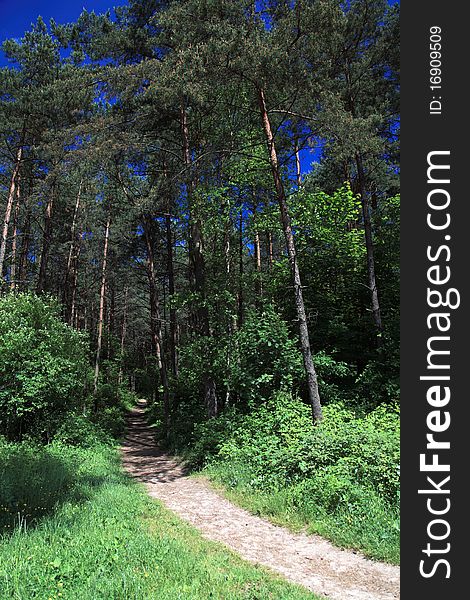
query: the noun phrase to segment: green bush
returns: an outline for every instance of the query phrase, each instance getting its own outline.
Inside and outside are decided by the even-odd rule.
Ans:
[[[304,526],[338,543],[364,550],[371,556],[396,562],[399,556],[399,419],[396,407],[383,405],[369,413],[356,412],[339,403],[333,403],[324,407],[324,421],[312,427],[310,407],[287,393],[280,393],[248,414],[243,414],[232,409],[219,417],[195,427],[195,441],[190,452],[190,460],[197,466],[205,465],[205,472],[222,485],[240,502],[255,512],[274,518],[277,522]]]
[[[281,389],[291,390],[294,383],[298,383],[303,375],[303,367],[302,358],[296,342],[290,336],[287,325],[279,316],[271,306],[267,306],[261,314],[254,312],[249,313],[245,322],[235,338],[231,368],[229,378],[231,391],[238,396],[241,400],[249,405],[256,405],[261,400],[270,398],[273,393]]]
[[[309,406],[287,394],[281,393],[246,416],[233,411],[219,418],[198,425],[195,432],[196,442],[192,448],[190,457],[194,464],[230,464],[232,472],[235,465],[243,465],[243,470],[251,472],[250,485],[259,489],[279,489],[312,478],[329,478],[371,490],[390,505],[398,506],[399,494],[399,417],[396,409],[381,407],[366,415],[358,415],[341,404],[334,404],[324,407],[324,421],[312,428]]]
[[[60,321],[58,305],[53,300],[28,294],[3,296],[0,301],[0,430],[10,439],[20,439],[26,435],[49,439],[56,414],[67,412],[77,406],[83,396],[85,379],[88,373],[86,337]]]
[[[61,422],[58,426],[54,435],[54,440],[67,445],[85,448],[90,448],[101,443],[110,443],[112,437],[99,424],[91,422],[89,417],[75,413],[68,413],[61,416]]]
[[[96,414],[92,415],[93,422],[102,430],[115,439],[119,439],[124,434],[126,426],[125,407],[117,405],[117,406],[102,407]]]

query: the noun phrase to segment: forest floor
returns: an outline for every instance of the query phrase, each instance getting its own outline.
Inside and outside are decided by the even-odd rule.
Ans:
[[[236,506],[218,494],[205,479],[190,477],[181,462],[160,450],[154,440],[154,433],[145,420],[145,403],[141,402],[129,415],[127,436],[122,447],[123,466],[132,476],[144,483],[151,497],[159,499],[168,508],[200,530],[204,537],[224,544],[247,560],[270,568],[293,582],[301,585],[315,593],[337,600],[391,600],[399,597],[399,567],[370,560],[355,552],[338,548],[319,536],[291,532],[284,528],[272,524]]]

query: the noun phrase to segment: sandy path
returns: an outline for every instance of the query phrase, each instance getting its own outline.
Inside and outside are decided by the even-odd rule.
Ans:
[[[154,442],[152,430],[146,425],[143,404],[133,410],[129,418],[128,435],[122,448],[124,468],[133,476],[144,482],[151,496],[159,499],[170,509],[199,529],[204,537],[221,542],[249,561],[266,566],[314,592],[336,600],[390,600],[399,598],[399,567],[369,560],[351,551],[338,549],[321,537],[294,533],[270,523],[234,505],[215,492],[206,481],[187,477],[183,468],[176,460],[158,449]]]

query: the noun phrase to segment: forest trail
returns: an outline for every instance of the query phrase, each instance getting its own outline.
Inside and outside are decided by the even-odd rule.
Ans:
[[[320,537],[291,532],[281,527],[272,524],[234,505],[219,495],[203,480],[188,477],[183,467],[177,460],[160,450],[155,444],[153,431],[146,423],[144,411],[145,403],[141,402],[129,415],[127,436],[122,448],[123,465],[127,472],[145,484],[151,496],[160,500],[180,517],[197,527],[206,538],[223,543],[246,560],[268,567],[295,583],[299,584],[316,593],[337,600],[390,600],[399,598],[399,567],[372,561],[349,550],[342,550]]]

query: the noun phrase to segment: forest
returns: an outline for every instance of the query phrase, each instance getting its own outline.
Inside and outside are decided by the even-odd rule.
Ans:
[[[0,477],[0,598],[190,598],[313,598],[304,589],[262,573],[200,540],[192,530],[153,501],[121,471],[119,453],[130,409],[145,400],[145,416],[159,449],[183,460],[195,477],[203,477],[234,503],[288,529],[320,534],[335,544],[392,564],[399,563],[399,5],[382,0],[132,0],[101,15],[84,10],[74,23],[35,21],[21,39],[5,39],[2,48],[9,64],[0,68]]]

